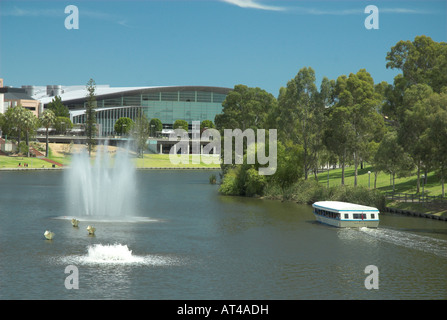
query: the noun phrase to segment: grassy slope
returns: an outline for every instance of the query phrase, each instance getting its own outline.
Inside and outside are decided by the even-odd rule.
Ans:
[[[424,205],[416,203],[410,203],[388,202],[388,206],[410,211],[430,213],[440,215],[447,215],[447,204],[445,201],[444,205]],[[417,175],[407,177],[395,178],[395,192],[404,193],[410,193],[415,194],[417,189]],[[437,196],[441,195],[442,191],[441,183],[435,174],[432,172],[428,174],[427,184],[424,187],[424,191],[426,195]],[[377,180],[377,189],[384,192],[393,190],[392,180],[390,184],[390,175],[383,173],[379,173]],[[373,171],[373,168],[368,166],[358,170],[358,185],[368,187],[368,171]],[[329,184],[332,186],[341,184],[341,169],[335,169],[329,171]],[[345,185],[354,185],[354,167],[350,167],[345,169]],[[322,173],[318,174],[319,183],[327,185],[327,171]],[[371,173],[370,187],[374,188],[374,173]],[[421,184],[421,192],[422,190],[422,182]]]
[[[416,193],[417,180],[417,176],[415,175],[409,177],[395,178],[395,191],[405,193]],[[441,195],[441,185],[439,180],[433,172],[428,174],[428,179],[427,183],[424,187],[425,194],[430,195]],[[364,169],[358,169],[358,185],[368,187],[368,171],[372,171],[371,176],[370,185],[372,189],[374,186],[374,175],[372,167],[364,167]],[[379,173],[376,188],[382,191],[393,191],[392,180],[390,184],[390,175],[383,173]],[[329,184],[332,186],[341,184],[341,169],[330,170],[329,177]],[[345,169],[345,185],[354,185],[354,168],[350,167]],[[327,171],[319,174],[318,175],[319,182],[326,185],[327,183]]]

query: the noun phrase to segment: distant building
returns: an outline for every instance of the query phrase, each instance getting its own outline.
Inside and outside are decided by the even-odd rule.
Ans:
[[[40,106],[40,102],[32,97],[29,92],[24,88],[3,87],[3,79],[0,79],[0,113],[5,113],[8,108],[13,107],[20,105],[25,108],[33,112],[33,113],[37,118],[40,114],[39,105],[42,110],[43,105]]]
[[[148,119],[157,118],[161,120],[164,130],[172,129],[173,123],[179,119],[186,120],[191,127],[193,121],[214,120],[215,116],[222,112],[222,103],[231,89],[222,87],[194,86],[171,86],[149,87],[111,87],[107,85],[96,85],[96,118],[100,131],[99,136],[115,135],[114,126],[119,117],[128,117],[135,121],[140,110]],[[53,100],[55,96],[59,96],[64,104],[68,107],[73,124],[85,124],[85,114],[87,99],[87,91],[85,86],[68,86],[52,85],[50,86],[23,86],[24,89],[45,106]]]

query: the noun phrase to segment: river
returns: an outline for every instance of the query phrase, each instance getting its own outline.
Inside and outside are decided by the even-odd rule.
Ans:
[[[81,220],[78,228],[72,227],[68,214],[64,177],[66,170],[48,171],[0,172],[0,299],[285,299],[447,299],[447,222],[382,213],[379,229],[340,229],[316,223],[310,206],[294,203],[218,195],[218,185],[208,184],[209,171],[179,170],[139,170],[135,176],[136,192],[133,217],[122,221]],[[377,289],[367,289],[365,267],[376,266]],[[89,236],[86,230],[88,223],[97,228],[95,236]],[[44,238],[45,229],[53,231],[56,235],[51,241]]]

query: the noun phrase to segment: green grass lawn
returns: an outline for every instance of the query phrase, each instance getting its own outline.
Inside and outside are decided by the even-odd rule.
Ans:
[[[193,156],[189,155],[188,162],[187,164],[176,164],[172,163],[170,159],[169,154],[145,154],[143,158],[134,158],[133,160],[137,168],[185,168],[192,167],[209,168],[213,168],[220,169],[220,164],[207,164],[202,161],[205,157],[209,158],[213,156],[202,156],[202,160],[200,164],[196,164],[192,163],[192,157]]]
[[[439,204],[427,204],[423,205],[419,203],[406,202],[402,202],[387,200],[387,206],[399,209],[433,214],[438,215],[447,215],[447,211],[446,202]],[[417,188],[417,175],[413,175],[408,177],[395,178],[395,192],[402,193],[416,194]],[[438,196],[442,194],[442,187],[438,177],[432,172],[428,174],[427,184],[424,187],[425,195]],[[368,171],[371,171],[370,179],[370,187],[374,189],[374,178],[373,167],[367,166],[358,170],[358,185],[361,186],[368,187],[369,183],[369,178]],[[390,182],[390,176],[382,172],[378,176],[376,185],[377,189],[383,192],[393,192],[392,179]],[[329,186],[341,185],[341,169],[334,169],[329,171]],[[354,185],[354,167],[345,168],[345,185]],[[327,171],[322,173],[318,174],[319,183],[327,185]],[[421,193],[422,191],[422,178],[421,180]]]
[[[132,161],[136,168],[193,168],[191,167],[200,168],[213,168],[220,169],[220,164],[208,164],[203,162],[204,157],[213,157],[211,156],[202,156],[201,163],[197,164],[192,163],[192,157],[190,154],[189,159],[187,164],[179,163],[181,164],[175,164],[171,162],[168,154],[145,154],[143,158],[132,157]],[[51,168],[52,164],[41,159],[33,157],[27,158],[28,157],[6,156],[0,156],[0,168],[18,168],[20,164],[28,163],[28,168]],[[66,166],[70,166],[72,156],[56,157],[50,153],[49,159],[53,160]],[[92,162],[94,162],[94,158],[92,158]]]
[[[408,193],[416,193],[417,189],[417,175],[407,177],[395,178],[395,192]],[[442,190],[441,184],[438,177],[432,172],[428,174],[427,184],[424,187],[424,191],[426,195],[437,196],[441,194]],[[371,171],[370,178],[370,187],[374,188],[374,178],[373,167],[367,166],[362,169],[358,169],[358,185],[369,187],[369,178],[368,171]],[[392,180],[390,182],[390,175],[382,172],[378,175],[376,187],[379,191],[393,191]],[[341,185],[341,169],[334,169],[329,171],[329,186]],[[354,185],[354,166],[345,168],[345,185]],[[318,178],[319,182],[326,185],[327,183],[327,171],[318,174]],[[421,183],[421,192],[422,190],[422,181]]]
[[[28,168],[51,168],[52,164],[48,162],[38,158],[30,157],[31,158],[24,157],[20,157],[0,156],[0,169],[3,168],[19,168],[19,163],[23,168],[24,163],[28,163]]]

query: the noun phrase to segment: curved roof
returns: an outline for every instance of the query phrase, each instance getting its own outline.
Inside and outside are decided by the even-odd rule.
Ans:
[[[226,94],[233,89],[222,87],[198,86],[164,86],[142,87],[111,87],[107,85],[97,85],[95,92],[97,98],[103,99],[121,96],[124,94],[129,95],[133,95],[145,93],[158,92],[162,91],[165,92],[190,91],[205,91]],[[61,100],[65,102],[69,101],[73,103],[77,102],[81,102],[85,100],[87,96],[87,91],[85,86],[67,86],[69,87],[62,86],[63,93],[60,94]],[[55,97],[46,95],[46,87],[35,87],[36,89],[33,98],[40,101],[44,104],[51,102]]]

